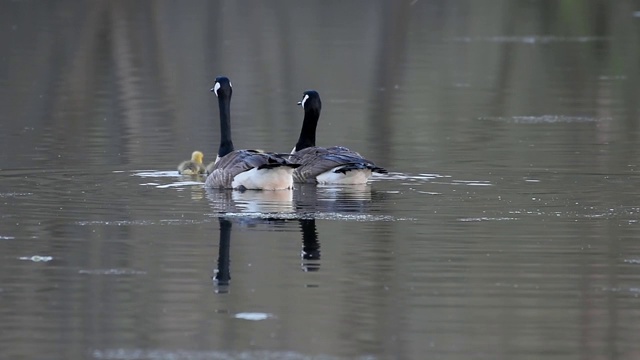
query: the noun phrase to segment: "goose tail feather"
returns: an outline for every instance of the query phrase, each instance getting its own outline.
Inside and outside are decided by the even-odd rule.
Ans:
[[[341,173],[345,174],[350,171],[357,170],[365,170],[367,169],[373,172],[384,174],[389,173],[386,169],[376,166],[372,164],[362,163],[352,163],[350,164],[346,164],[334,170],[335,173]]]
[[[257,170],[268,169],[272,169],[280,167],[288,167],[293,169],[297,168],[302,165],[301,164],[291,163],[267,163],[269,164],[265,164],[258,166]]]

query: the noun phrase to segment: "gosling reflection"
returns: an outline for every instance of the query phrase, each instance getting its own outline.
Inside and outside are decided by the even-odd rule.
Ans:
[[[219,245],[218,262],[217,267],[214,271],[214,275],[213,280],[216,292],[219,293],[227,293],[231,277],[230,274],[230,239],[232,226],[232,222],[222,217],[219,217],[219,224],[220,228],[219,233]]]
[[[189,186],[190,196],[191,200],[201,200],[204,198],[205,194],[204,188],[202,185],[198,184],[196,185]],[[197,177],[198,179],[204,181],[200,178],[203,178],[196,175],[192,175],[188,176],[184,175],[181,177],[191,177],[192,179]]]
[[[299,221],[302,234],[302,250],[301,254],[302,262],[301,266],[304,271],[309,272],[314,272],[320,270],[320,259],[321,255],[320,250],[320,244],[318,240],[318,236],[315,219],[300,219]]]

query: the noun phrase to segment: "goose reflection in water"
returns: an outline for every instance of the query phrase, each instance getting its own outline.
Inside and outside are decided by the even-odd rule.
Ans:
[[[343,186],[335,185],[323,185],[303,184],[295,188],[294,193],[294,200],[296,207],[296,211],[300,214],[308,215],[313,214],[322,213],[326,215],[339,215],[345,213],[364,213],[368,211],[373,203],[383,197],[385,193],[380,193],[373,190],[370,185],[364,184]]]
[[[294,213],[293,190],[265,191],[234,191],[214,189],[205,189],[209,201],[213,210],[218,213],[242,213],[254,215],[270,214],[287,213]]]
[[[320,250],[320,244],[318,240],[318,234],[314,218],[309,219],[301,219],[299,220],[302,237],[302,250],[301,254],[302,262],[301,266],[303,271],[308,272],[314,272],[320,270],[320,259],[321,255]]]
[[[268,191],[234,191],[214,189],[206,189],[208,199],[215,212],[225,215],[218,217],[220,227],[218,261],[213,278],[216,293],[228,293],[230,281],[230,254],[232,223],[231,218],[242,227],[251,228],[261,225],[266,225],[271,228],[276,228],[284,225],[287,220],[278,217],[278,214],[294,212],[292,190]]]
[[[293,190],[286,190],[270,192],[244,191],[246,192],[211,189],[206,190],[213,209],[219,214],[220,232],[220,240],[217,269],[213,278],[217,293],[227,293],[230,281],[230,243],[232,224],[230,218],[234,218],[234,222],[244,227],[254,227],[266,224],[269,228],[277,228],[291,221],[298,221],[302,237],[301,267],[304,272],[315,272],[320,270],[321,249],[316,222],[317,214],[327,216],[345,214],[364,213],[370,210],[370,205],[385,194],[373,192],[369,185],[331,186],[320,186],[312,184],[302,184]]]
[[[233,191],[213,189],[205,189],[207,197],[215,213],[222,213],[237,217],[246,215],[260,218],[271,217],[286,219],[295,219],[308,218],[321,213],[325,216],[359,213],[363,214],[372,209],[371,205],[384,198],[385,194],[372,190],[370,185],[364,184],[343,186],[335,185],[300,184],[293,190],[267,191]]]
[[[214,274],[212,278],[215,292],[223,294],[228,293],[231,277],[230,270],[231,240],[232,222],[228,219],[224,217],[219,217],[219,241],[217,265],[213,272]],[[302,251],[301,255],[302,261],[302,269],[306,272],[314,272],[320,270],[320,247],[315,223],[315,219],[299,219],[300,226],[302,237]],[[262,219],[262,223],[273,225],[273,219]]]
[[[281,190],[279,191],[244,191],[246,192],[233,191],[232,198],[235,203],[237,208],[242,212],[257,213],[290,213],[294,211],[293,200],[293,190]]]
[[[217,268],[214,271],[213,281],[217,293],[227,293],[231,277],[230,274],[230,243],[232,224],[229,220],[223,217],[219,217],[219,222],[220,230],[219,237],[219,247]]]

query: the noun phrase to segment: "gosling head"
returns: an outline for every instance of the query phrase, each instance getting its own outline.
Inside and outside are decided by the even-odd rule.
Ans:
[[[203,162],[203,153],[199,151],[194,151],[192,154],[191,160],[196,163],[198,164],[202,164]]]

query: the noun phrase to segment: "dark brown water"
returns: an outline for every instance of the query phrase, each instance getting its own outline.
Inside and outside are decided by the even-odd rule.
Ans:
[[[240,1],[4,1],[0,3],[0,303],[0,359],[10,359],[640,359],[640,3],[632,1],[361,1]],[[360,187],[297,186],[293,191],[240,193],[202,189],[202,178],[179,177],[174,168],[196,148],[205,152],[205,162],[214,159],[219,137],[215,97],[209,91],[215,75],[229,75],[234,85],[232,111],[235,146],[289,152],[297,139],[303,112],[295,105],[306,88],[320,91],[324,107],[318,130],[318,144],[350,146],[392,172]]]

